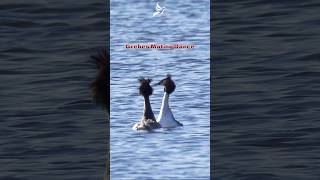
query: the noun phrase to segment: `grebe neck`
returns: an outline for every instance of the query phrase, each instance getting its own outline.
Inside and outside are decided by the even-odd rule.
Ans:
[[[162,101],[161,109],[170,109],[169,104],[169,94],[166,92],[165,91]]]
[[[149,98],[149,96],[144,96],[144,118],[149,119],[155,120],[155,117],[152,110]]]
[[[179,124],[175,119],[173,114],[169,106],[169,93],[165,92],[162,100],[162,104],[161,106],[159,115],[157,121],[158,122],[160,123],[161,127],[168,128],[175,127],[179,125]]]

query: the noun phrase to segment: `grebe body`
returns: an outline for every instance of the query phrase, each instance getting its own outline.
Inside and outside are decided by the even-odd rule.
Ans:
[[[168,104],[169,98],[169,94],[166,92],[165,91],[162,101],[162,103],[159,116],[157,119],[157,122],[162,126],[160,127],[166,128],[170,128],[175,127],[183,125],[182,124],[175,120],[174,116],[169,106],[169,102]]]

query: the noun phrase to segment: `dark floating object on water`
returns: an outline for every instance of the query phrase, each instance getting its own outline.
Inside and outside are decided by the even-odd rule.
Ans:
[[[98,72],[95,80],[91,83],[91,87],[95,101],[99,104],[102,104],[109,112],[110,107],[109,100],[110,96],[109,85],[109,78],[110,66],[109,68],[110,62],[110,58],[109,53],[105,50],[100,52],[96,55],[90,57],[94,59],[97,66]]]
[[[163,85],[164,87],[164,94],[160,111],[157,121],[161,126],[163,128],[171,128],[179,126],[183,126],[182,125],[180,122],[176,121],[170,108],[169,103],[169,95],[175,91],[176,86],[174,82],[171,78],[171,74],[167,74],[167,77],[156,84],[154,85]]]
[[[151,106],[149,98],[149,96],[151,96],[153,92],[152,86],[151,88],[150,83],[152,80],[148,78],[141,78],[139,79],[140,85],[139,90],[139,94],[143,96],[144,98],[144,111],[142,119],[132,127],[135,130],[145,130],[149,131],[153,129],[159,128],[161,127],[159,123],[157,123],[153,112]]]

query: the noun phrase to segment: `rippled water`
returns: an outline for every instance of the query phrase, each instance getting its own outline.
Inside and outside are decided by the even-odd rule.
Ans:
[[[106,42],[105,11],[105,2],[97,0],[93,1],[82,0],[74,2],[68,2],[60,0],[36,1],[26,1],[6,0],[0,2],[0,81],[0,147],[0,179],[19,179],[23,180],[32,179],[102,179],[104,171],[104,129],[103,112],[101,108],[97,108],[92,101],[89,85],[95,76],[96,71],[95,66],[89,58],[99,47],[104,47]]]
[[[319,80],[320,71],[319,56],[320,39],[319,26],[319,18],[320,4],[317,0],[297,1],[280,1],[246,0],[244,1],[216,1],[213,11],[214,19],[214,42],[213,51],[214,59],[212,67],[214,72],[213,107],[213,147],[214,151],[212,155],[213,159],[214,177],[220,180],[239,179],[264,179],[268,180],[279,179],[299,180],[304,179],[315,180],[320,178],[320,162],[319,139],[320,134],[319,112],[320,102],[319,95],[320,91]]]
[[[172,0],[160,1],[160,5],[166,7],[166,12],[164,16],[152,17],[156,1],[137,1],[133,3],[122,0],[112,0],[111,5],[111,138],[111,179],[123,180],[136,179],[171,179],[192,180],[209,179],[210,167],[209,135],[210,115],[209,109],[210,105],[210,85],[209,81],[210,75],[209,55],[210,51],[210,27],[209,22],[210,16],[209,1],[195,1],[189,0],[176,2]],[[177,86],[176,90],[170,97],[170,104],[177,120],[184,124],[183,127],[167,130],[161,129],[151,133],[132,131],[132,126],[141,119],[143,108],[143,97],[139,96],[138,91],[139,84],[137,80],[140,76],[147,76],[153,78],[154,83],[165,77],[166,73],[171,73]],[[124,49],[124,43],[153,43],[196,43],[196,49],[162,50],[132,49]],[[163,91],[162,87],[154,87],[154,94],[150,97],[153,110],[156,116],[159,112]]]

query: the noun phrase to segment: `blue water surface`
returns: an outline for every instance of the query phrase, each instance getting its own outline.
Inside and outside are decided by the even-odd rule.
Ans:
[[[104,115],[103,110],[94,104],[89,85],[95,77],[96,71],[94,63],[89,56],[95,54],[97,49],[105,46],[107,29],[105,25],[106,18],[105,14],[105,2],[98,0],[93,1],[81,0],[74,2],[69,2],[61,0],[35,1],[27,0],[5,0],[0,2],[0,122],[0,180],[75,180],[102,179],[105,169],[105,142]]]
[[[152,16],[157,1],[141,1],[129,2],[122,0],[112,0],[111,5],[111,139],[111,179],[122,180],[139,179],[155,179],[208,180],[210,172],[210,145],[209,141],[210,119],[210,62],[209,58],[210,50],[210,16],[209,1],[195,1],[189,0],[176,2],[172,0],[164,1],[158,1],[161,6],[165,6],[165,13],[157,18]],[[142,118],[143,106],[143,97],[139,96],[138,91],[139,84],[137,79],[141,76],[153,78],[154,83],[164,78],[167,73],[170,73],[177,86],[176,90],[170,97],[170,105],[177,120],[185,125],[181,127],[172,129],[161,129],[150,133],[133,131],[132,126]],[[196,44],[195,49],[127,49],[123,46],[127,43],[159,43],[170,44],[175,43]],[[161,86],[154,86],[154,94],[150,97],[155,117],[159,114],[163,90]]]
[[[213,15],[213,36],[214,40],[212,53],[214,57],[213,66],[213,81],[212,108],[213,124],[212,128],[213,140],[212,144],[214,151],[212,155],[213,160],[214,178],[221,180],[303,180],[318,180],[320,176],[320,152],[319,147],[320,127],[319,114],[320,101],[319,97],[320,89],[319,81],[320,69],[320,57],[319,50],[320,44],[319,17],[320,5],[318,0],[308,0],[302,1],[292,0],[288,1],[260,0],[228,1],[220,0],[214,2]]]

